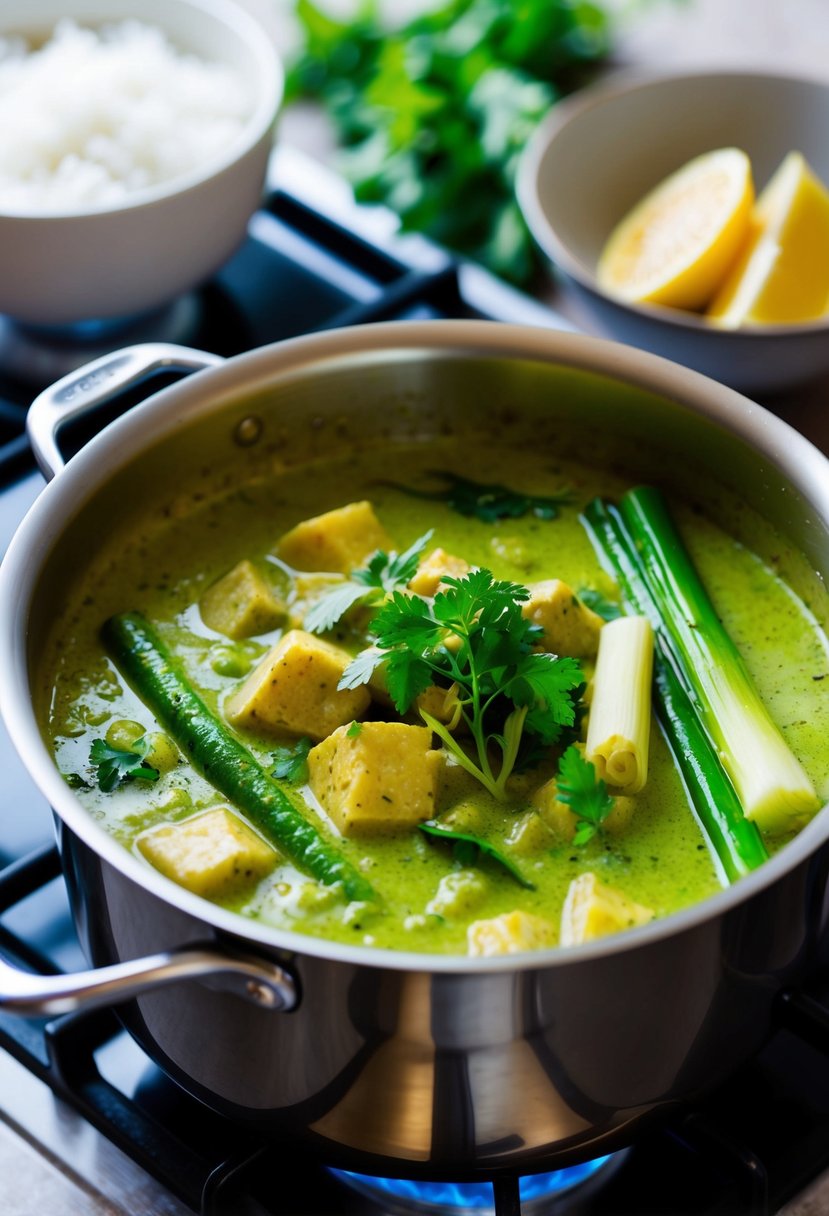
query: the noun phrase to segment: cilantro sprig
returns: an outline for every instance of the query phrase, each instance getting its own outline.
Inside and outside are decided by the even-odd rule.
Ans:
[[[343,674],[339,687],[353,688],[367,682],[376,668],[384,665],[388,691],[399,713],[406,713],[418,695],[431,684],[457,687],[459,710],[474,743],[474,754],[470,755],[444,724],[421,709],[422,719],[437,734],[453,757],[498,800],[506,800],[506,784],[524,747],[551,746],[575,720],[575,694],[584,681],[578,661],[535,651],[542,632],[522,615],[522,604],[530,598],[526,587],[494,578],[490,571],[480,568],[461,578],[446,577],[434,600],[396,591],[378,611],[371,626],[378,645],[358,655]]]
[[[369,560],[366,566],[352,571],[347,579],[322,597],[311,609],[305,618],[304,625],[309,632],[320,634],[328,631],[356,604],[371,605],[379,602],[396,589],[405,586],[415,574],[421,557],[433,534],[431,530],[413,542],[403,553],[376,551]]]
[[[159,771],[148,764],[144,758],[148,754],[150,745],[145,735],[136,741],[131,751],[112,747],[104,739],[95,739],[90,748],[89,763],[95,770],[99,789],[106,793],[112,792],[120,785],[133,780],[152,782],[159,779]]]
[[[565,489],[552,496],[531,495],[496,483],[487,484],[474,481],[446,470],[432,470],[430,475],[444,482],[442,489],[426,490],[408,486],[395,482],[384,483],[412,497],[443,502],[456,513],[490,523],[507,518],[519,518],[531,512],[539,519],[551,520],[557,517],[560,507],[573,501],[570,491]]]
[[[308,737],[302,737],[295,742],[278,747],[273,752],[274,769],[272,771],[274,777],[295,782],[302,782],[307,780],[308,776],[307,756],[314,742]]]
[[[609,793],[605,781],[597,776],[594,764],[585,759],[577,747],[572,745],[563,752],[559,762],[557,782],[557,799],[568,806],[578,819],[573,843],[578,846],[588,843],[597,833],[614,806],[614,799]]]

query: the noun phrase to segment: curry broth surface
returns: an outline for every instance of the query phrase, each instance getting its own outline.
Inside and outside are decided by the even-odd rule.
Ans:
[[[175,520],[160,520],[137,536],[119,536],[118,554],[94,562],[73,590],[44,655],[41,683],[41,718],[62,773],[84,779],[78,795],[91,814],[129,850],[142,830],[158,822],[179,820],[225,801],[184,762],[149,787],[135,781],[105,795],[96,788],[89,764],[89,748],[113,720],[127,717],[155,729],[153,718],[107,660],[98,638],[101,623],[114,612],[137,609],[155,623],[212,709],[217,710],[240,678],[217,674],[210,662],[225,640],[202,625],[197,606],[201,592],[243,557],[263,564],[279,536],[302,519],[367,497],[400,551],[429,529],[434,529],[433,544],[520,584],[558,577],[578,590],[589,586],[612,594],[612,583],[600,569],[578,514],[594,495],[616,496],[630,485],[622,476],[569,461],[557,464],[543,453],[450,439],[383,453],[360,451],[288,470],[277,479],[246,485]],[[345,904],[335,894],[284,863],[255,887],[238,891],[225,905],[270,924],[346,942],[442,953],[465,953],[467,924],[520,908],[557,923],[569,881],[587,869],[663,917],[720,889],[717,868],[694,817],[657,723],[652,726],[649,779],[624,834],[599,836],[585,846],[559,845],[537,857],[514,859],[537,888],[526,891],[491,863],[481,863],[476,897],[469,907],[437,915],[427,909],[442,878],[456,868],[450,849],[414,831],[396,837],[342,838],[305,788],[310,817],[366,875],[382,898],[379,909]],[[824,800],[829,796],[829,714],[822,677],[828,672],[826,638],[802,603],[760,560],[688,505],[673,504],[679,526],[712,596],[775,719]],[[422,488],[434,488],[433,469],[451,469],[465,476],[550,496],[568,486],[574,500],[551,522],[529,515],[492,524],[454,514],[441,502],[411,498],[380,482],[385,478]],[[448,767],[437,814],[461,799],[475,799],[484,809],[489,841],[501,848],[515,813],[528,807],[528,794],[554,772],[553,762],[515,781],[515,802],[506,811],[457,765]],[[279,636],[277,632],[236,646],[252,665]],[[279,739],[245,736],[245,742],[267,767]],[[342,633],[333,639],[356,651],[361,640]],[[278,579],[280,570],[261,564]]]

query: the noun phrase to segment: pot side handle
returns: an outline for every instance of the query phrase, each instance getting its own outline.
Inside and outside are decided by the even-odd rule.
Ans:
[[[179,981],[212,977],[211,987],[226,990],[268,1011],[288,1012],[297,1006],[299,998],[297,983],[283,967],[246,955],[195,947],[124,962],[94,970],[47,976],[25,972],[0,959],[0,1009],[27,1016],[56,1015],[119,1003],[156,988]]]
[[[27,432],[38,464],[46,479],[50,481],[66,462],[58,446],[58,432],[69,421],[83,416],[130,388],[134,387],[151,374],[163,370],[173,370],[190,373],[223,363],[222,357],[191,348],[165,343],[147,343],[131,346],[103,356],[64,376],[36,397],[29,409],[27,417]]]

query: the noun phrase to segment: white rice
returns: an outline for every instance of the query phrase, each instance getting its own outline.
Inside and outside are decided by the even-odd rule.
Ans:
[[[28,213],[66,212],[129,201],[129,195],[202,168],[226,149],[241,131],[252,110],[253,98],[244,77],[226,64],[209,62],[174,49],[161,29],[133,19],[98,29],[83,28],[65,18],[57,24],[49,41],[32,50],[22,39],[0,38],[0,210]]]

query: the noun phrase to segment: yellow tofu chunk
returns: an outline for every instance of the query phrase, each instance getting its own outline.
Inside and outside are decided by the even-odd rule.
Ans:
[[[463,559],[448,553],[443,548],[436,548],[424,557],[408,586],[418,596],[433,597],[437,592],[441,581],[448,575],[452,577],[460,578],[469,572],[471,566]]]
[[[199,603],[202,621],[211,629],[237,640],[269,632],[284,622],[286,614],[284,606],[278,601],[264,577],[249,560],[243,560],[204,592]]]
[[[560,934],[561,946],[577,945],[648,922],[654,917],[654,911],[631,900],[620,890],[600,882],[592,872],[585,872],[571,882],[563,905]]]
[[[506,842],[510,850],[519,856],[530,857],[545,851],[552,847],[556,842],[556,837],[536,811],[528,811],[517,817],[511,829]]]
[[[581,602],[571,588],[561,580],[551,579],[535,584],[530,588],[531,597],[522,607],[523,616],[543,629],[543,645],[546,650],[557,655],[584,658],[595,656],[598,649],[599,634],[605,622],[602,618]]]
[[[401,723],[365,722],[356,734],[342,726],[308,753],[309,785],[323,808],[344,835],[387,833],[409,829],[434,815],[442,766],[442,755],[431,747],[431,731],[426,728]]]
[[[328,512],[301,522],[280,538],[274,552],[283,561],[297,570],[312,571],[336,571],[347,573],[363,565],[366,558],[379,548],[388,552],[394,547],[391,539],[376,516],[371,503],[364,500]]]
[[[544,948],[555,944],[555,926],[545,919],[519,910],[490,919],[475,921],[469,925],[467,932],[467,952],[469,956],[486,957],[503,954],[509,954]]]
[[[241,686],[225,702],[224,713],[231,725],[252,731],[277,732],[287,731],[317,739],[323,739],[338,727],[362,716],[371,701],[368,691],[362,686],[352,690],[341,690],[336,687],[351,658],[346,652],[302,630],[291,630],[267,653]]]
[[[228,808],[220,806],[182,821],[153,828],[138,838],[137,847],[146,860],[163,874],[194,893],[207,898],[215,898],[231,893],[237,888],[260,880],[276,866],[278,856],[274,849]]]

